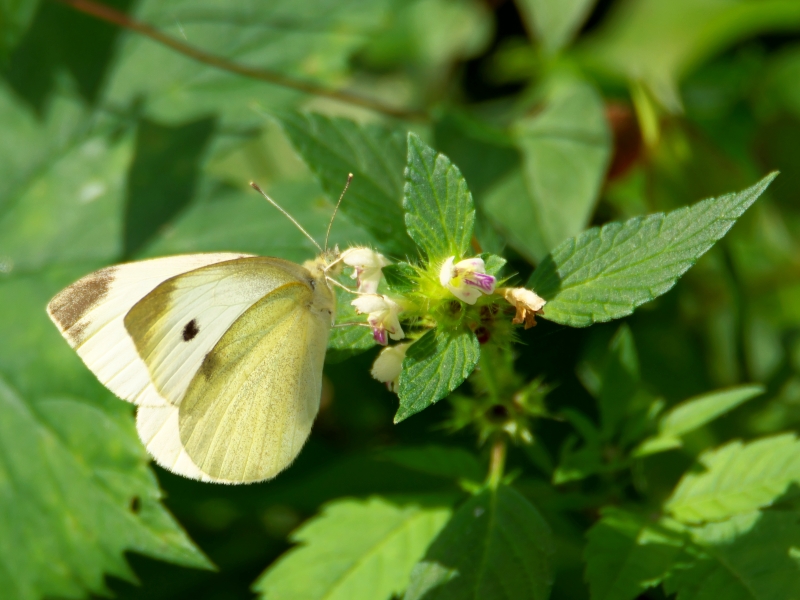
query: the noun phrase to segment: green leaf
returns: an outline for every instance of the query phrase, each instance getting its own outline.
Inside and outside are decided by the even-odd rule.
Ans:
[[[635,600],[649,588],[658,585],[669,572],[682,549],[684,541],[681,537],[636,514],[617,508],[610,507],[603,509],[601,518],[587,533],[587,543],[584,554],[586,565],[586,578],[590,587],[592,600]]]
[[[209,563],[160,503],[161,494],[135,430],[131,405],[112,398],[69,347],[45,314],[46,302],[63,286],[120,256],[126,179],[134,145],[132,136],[91,123],[71,102],[55,96],[46,119],[38,124],[26,110],[0,92],[0,116],[13,134],[0,143],[0,162],[5,176],[0,183],[0,300],[0,492],[0,564],[0,589],[10,590],[13,598],[76,597],[107,592],[104,574],[135,579],[122,554],[129,550],[190,566],[209,567]]]
[[[602,100],[591,85],[581,80],[569,78],[556,78],[548,81],[544,94],[542,110],[519,121],[513,127],[514,139],[523,159],[522,172],[526,191],[523,195],[494,193],[486,200],[485,207],[492,220],[508,235],[510,243],[527,258],[538,263],[547,252],[566,239],[579,233],[586,227],[594,211],[610,156],[610,137]]]
[[[682,107],[677,86],[682,77],[713,55],[722,53],[726,47],[768,31],[779,29],[797,28],[800,23],[800,7],[796,3],[779,0],[768,0],[754,3],[711,0],[674,0],[668,3],[657,0],[642,0],[616,5],[598,32],[581,47],[587,61],[603,71],[606,76],[613,74],[631,81],[643,81],[665,107],[676,112]]]
[[[548,53],[554,53],[566,46],[571,40],[589,14],[596,0],[560,0],[556,2],[551,2],[547,0],[517,0],[516,4],[522,16],[531,37],[538,41],[544,50]]]
[[[18,43],[4,66],[4,78],[16,94],[40,113],[46,112],[48,102],[68,74],[70,93],[81,97],[89,105],[96,104],[115,57],[115,48],[124,34],[124,28],[110,26],[107,22],[61,3],[3,0],[2,5],[16,4],[18,8],[14,15],[18,20],[8,32],[5,27],[7,23],[0,11],[0,34],[10,33]],[[133,4],[132,0],[111,0],[105,4],[125,14]],[[0,60],[5,58],[0,47]],[[35,17],[30,19],[35,8]]]
[[[503,600],[522,598],[533,600],[546,600],[552,583],[551,562],[554,549],[549,528],[535,507],[524,497],[511,487],[502,484],[495,490],[487,489],[461,506],[427,551],[423,560],[414,567],[404,600],[463,600],[479,598],[483,600]]]
[[[401,255],[416,255],[414,247],[404,229],[402,204],[403,192],[403,172],[406,161],[406,141],[404,132],[375,125],[363,125],[341,118],[331,118],[315,114],[280,113],[279,121],[293,145],[319,179],[324,189],[332,199],[338,199],[350,172],[355,176],[340,209],[355,223],[372,233],[379,247],[387,253]]]
[[[328,342],[328,348],[325,359],[326,363],[331,364],[337,363],[368,350],[376,345],[371,328],[364,326],[351,326],[347,327],[332,327]],[[337,302],[336,324],[365,322],[364,316],[356,314],[355,308],[349,303],[354,299],[352,295],[336,286],[335,291]]]
[[[785,492],[790,484],[800,482],[800,442],[792,433],[759,439],[746,444],[740,441],[735,441],[700,455],[698,463],[704,469],[700,472],[688,471],[681,479],[665,507],[677,520],[688,523],[722,520],[738,514],[746,513],[771,504]]]
[[[800,567],[797,554],[797,542],[800,537],[800,515],[796,512],[770,510],[741,515],[720,523],[715,523],[691,530],[693,539],[699,547],[698,558],[674,570],[663,586],[667,594],[677,593],[680,600],[707,600],[717,598],[728,600],[784,600],[797,597],[800,586]]]
[[[607,362],[601,376],[601,383],[597,399],[600,411],[602,436],[607,440],[617,433],[626,417],[637,409],[647,408],[635,405],[640,382],[639,361],[632,333],[627,325],[623,323],[609,345]]]
[[[212,568],[211,564],[191,543],[182,530],[160,503],[160,494],[129,415],[129,408],[117,400],[91,403],[71,398],[24,399],[0,378],[0,529],[3,533],[0,545],[0,585],[8,598],[37,600],[43,596],[82,597],[88,593],[109,594],[104,579],[106,573],[133,582],[136,578],[124,558],[124,552],[133,551],[196,568]]]
[[[214,129],[214,119],[206,118],[174,127],[143,120],[138,127],[135,157],[130,169],[124,236],[124,253],[126,257],[132,256],[139,250],[192,201],[198,181],[200,165]]]
[[[480,255],[480,259],[484,260],[486,273],[497,277],[500,273],[507,262],[503,257],[488,253],[484,253]]]
[[[593,228],[561,244],[539,265],[527,285],[548,301],[543,317],[558,323],[575,327],[582,327],[623,317],[632,313],[636,307],[655,298],[671,289],[679,278],[717,241],[723,237],[735,222],[764,191],[778,173],[772,173],[744,191],[706,200],[665,214],[661,213],[608,224],[600,228]]]
[[[403,262],[399,262],[382,268],[382,272],[389,290],[398,294],[406,294],[415,290],[417,286],[415,282],[418,278],[416,270],[408,263]]]
[[[1,0],[0,5],[0,60],[5,60],[11,51],[18,43],[32,21],[39,3],[38,0]]]
[[[646,439],[633,453],[638,456],[642,456],[682,446],[680,437],[703,426],[737,407],[743,403],[764,393],[764,387],[760,385],[746,385],[714,392],[689,399],[672,408],[663,415],[659,422],[659,430],[656,436]]]
[[[290,600],[385,600],[402,593],[414,564],[420,559],[429,543],[446,523],[452,512],[447,507],[399,506],[378,497],[363,501],[346,499],[333,502],[324,507],[321,514],[306,523],[291,536],[291,541],[301,544],[284,555],[259,578],[253,588],[263,599]]]
[[[602,471],[605,467],[601,460],[602,455],[601,436],[593,422],[582,413],[576,410],[568,408],[561,413],[580,434],[584,443],[580,448],[575,448],[578,442],[578,437],[574,435],[569,436],[564,442],[560,450],[559,463],[553,473],[552,480],[554,485],[559,485],[567,482],[580,480]]]
[[[409,347],[404,360],[399,380],[399,395],[400,405],[393,422],[398,423],[436,403],[458,387],[473,371],[480,357],[480,345],[474,333],[467,329],[452,331],[443,331],[431,330]]]
[[[443,154],[438,154],[413,133],[408,133],[408,155],[406,168],[403,207],[405,211],[405,222],[409,235],[425,253],[430,261],[444,260],[450,256],[455,256],[456,262],[469,254],[475,219],[475,211],[471,194],[459,169]]]
[[[383,451],[380,456],[384,459],[413,470],[452,479],[464,479],[476,482],[482,481],[485,474],[475,456],[462,448],[430,445],[421,447],[406,447],[394,448]]]

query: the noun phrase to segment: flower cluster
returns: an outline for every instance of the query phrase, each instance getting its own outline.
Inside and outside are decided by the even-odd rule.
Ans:
[[[346,250],[341,260],[353,269],[352,278],[356,280],[358,297],[351,302],[357,313],[366,315],[367,324],[371,327],[374,340],[380,345],[387,346],[378,356],[372,368],[372,377],[386,384],[391,391],[397,392],[399,377],[406,352],[414,341],[406,342],[389,346],[389,340],[399,341],[407,338],[400,321],[401,315],[408,310],[420,312],[412,297],[392,296],[377,293],[383,276],[382,269],[391,263],[381,254],[367,247],[356,247]],[[512,323],[523,324],[526,329],[536,324],[535,316],[542,314],[545,301],[530,289],[505,287],[497,289],[497,277],[486,272],[486,264],[481,257],[467,258],[456,262],[456,256],[451,256],[444,261],[438,269],[438,283],[454,297],[472,307],[484,296],[497,298],[501,297],[517,310]]]

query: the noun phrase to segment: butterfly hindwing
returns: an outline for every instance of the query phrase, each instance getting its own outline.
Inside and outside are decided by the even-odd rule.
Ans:
[[[62,334],[100,381],[119,397],[139,405],[159,406],[166,403],[151,382],[147,367],[140,357],[131,338],[125,328],[123,319],[133,306],[164,281],[178,275],[212,264],[240,258],[247,255],[229,253],[174,256],[143,261],[106,268],[88,275],[60,292],[48,304],[48,313]]]
[[[179,407],[180,439],[190,458],[204,473],[215,479],[249,482],[274,477],[294,460],[308,436],[320,403],[322,371],[330,324],[324,316],[308,309],[313,294],[304,285],[288,285],[271,293],[245,313],[230,329],[206,358]]]

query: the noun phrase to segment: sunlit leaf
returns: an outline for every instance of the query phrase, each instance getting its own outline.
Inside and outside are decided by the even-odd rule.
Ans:
[[[698,459],[702,471],[690,471],[685,474],[664,507],[678,520],[689,523],[721,520],[769,505],[781,496],[791,484],[800,484],[800,442],[792,433],[759,439],[745,444],[740,441],[734,441],[716,449],[705,452]]]
[[[424,553],[427,546],[446,523],[451,513],[449,508],[440,506],[396,505],[380,497],[363,501],[345,499],[328,504],[320,515],[306,523],[291,536],[291,540],[299,545],[283,556],[263,574],[254,586],[261,598],[281,600],[387,600],[403,591],[412,568]]]
[[[430,261],[441,260],[453,255],[457,261],[467,256],[474,227],[475,211],[471,194],[464,179],[459,170],[446,156],[437,153],[423,142],[415,133],[408,136],[408,160],[406,169],[403,207],[405,211],[405,222],[409,235],[426,254]]]
[[[631,314],[636,307],[657,297],[672,288],[678,279],[717,241],[723,237],[738,218],[760,196],[777,174],[773,173],[744,191],[706,200],[665,214],[661,213],[608,224],[600,228],[594,228],[559,245],[536,269],[527,286],[549,301],[544,310],[544,318],[566,325],[582,327],[619,318]]]
[[[797,541],[800,537],[800,515],[793,511],[767,511],[744,514],[720,523],[715,523],[692,529],[692,537],[701,550],[695,561],[682,564],[681,568],[675,569],[665,583],[666,594],[678,593],[680,600],[703,600],[722,597],[726,600],[781,600],[794,597],[800,584],[800,567],[797,556]]]
[[[134,551],[188,566],[210,568],[210,563],[191,543],[160,502],[160,495],[125,405],[114,400],[104,403],[90,402],[69,398],[51,398],[34,401],[20,396],[0,378],[0,529],[3,533],[0,545],[0,585],[8,597],[17,600],[35,600],[45,596],[82,597],[89,592],[103,594],[108,592],[104,578],[107,573],[128,580],[136,579],[124,557],[124,551]]]
[[[635,455],[642,456],[678,447],[682,444],[680,437],[703,426],[751,399],[764,393],[763,385],[747,385],[714,392],[686,400],[668,411],[660,418],[658,429],[658,434],[645,440],[635,451]]]

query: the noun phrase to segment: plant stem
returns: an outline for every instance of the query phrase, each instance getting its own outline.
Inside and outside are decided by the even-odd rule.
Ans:
[[[327,89],[312,83],[291,78],[276,72],[240,64],[184,43],[173,37],[164,33],[149,25],[136,20],[117,10],[92,0],[54,0],[76,10],[145,36],[201,63],[244,76],[318,96],[326,97],[379,112],[397,118],[423,120],[428,116],[422,111],[399,108],[388,106],[379,101],[348,92]]]
[[[498,435],[493,442],[491,450],[489,471],[487,480],[487,484],[493,489],[497,488],[501,482],[504,471],[505,462],[507,450],[507,444],[505,439],[502,435]]]

